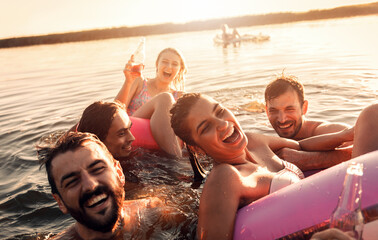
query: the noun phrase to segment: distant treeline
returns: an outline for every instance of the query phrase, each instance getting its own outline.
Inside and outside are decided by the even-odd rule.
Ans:
[[[232,27],[243,27],[260,25],[275,24],[299,21],[303,21],[324,19],[350,17],[365,15],[378,14],[378,2],[374,3],[340,7],[331,9],[319,10],[313,10],[301,13],[294,13],[290,12],[243,16],[237,17],[199,21],[195,21],[187,23],[179,24],[168,23],[162,24],[131,27],[122,27],[105,29],[101,29],[67,33],[36,36],[2,39],[0,41],[0,48],[18,47],[23,46],[43,44],[52,44],[68,42],[85,41],[138,36],[184,32],[210,30],[219,29],[221,25],[225,23]]]

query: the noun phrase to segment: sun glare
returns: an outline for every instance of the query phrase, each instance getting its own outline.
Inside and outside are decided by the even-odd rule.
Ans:
[[[185,1],[181,8],[182,8],[182,13],[187,13],[185,14],[181,14],[182,20],[183,21],[189,21],[195,19],[195,20],[208,19],[216,17],[220,17],[218,16],[224,11],[219,11],[219,7],[224,4],[222,4],[218,3],[218,5],[216,0],[210,0],[206,1],[200,0],[194,0],[190,1]]]
[[[371,0],[322,0],[314,1],[292,0],[283,1],[271,0],[231,0],[183,0],[179,1],[175,0],[163,0],[159,1],[145,0],[131,1],[119,0],[106,1],[104,0],[90,0],[68,1],[72,3],[60,3],[57,5],[50,0],[35,0],[31,1],[17,0],[3,0],[0,10],[0,22],[5,22],[10,24],[5,24],[0,30],[0,37],[8,37],[21,35],[42,34],[90,29],[125,26],[135,26],[165,23],[180,23],[201,20],[277,12],[290,11],[306,11],[310,9],[318,9],[334,7],[342,5],[348,5],[372,2]],[[82,9],[87,9],[83,13]]]
[[[237,16],[242,13],[242,9],[238,6],[237,1],[213,0],[192,0],[190,1],[185,1],[181,4],[181,8],[177,16],[176,20],[183,22],[191,21],[196,20],[201,20],[233,16]]]

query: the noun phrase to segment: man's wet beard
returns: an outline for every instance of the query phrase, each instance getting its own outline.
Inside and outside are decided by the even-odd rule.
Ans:
[[[124,193],[123,187],[120,181],[118,179],[118,185],[114,192],[111,192],[107,186],[100,186],[96,188],[93,192],[84,194],[80,197],[79,202],[80,209],[75,209],[71,208],[66,205],[67,209],[73,218],[83,225],[93,230],[105,233],[111,231],[114,227],[118,220],[121,215],[122,208],[123,202],[123,191]],[[86,201],[94,196],[99,195],[104,193],[107,194],[110,199],[111,197],[112,204],[112,208],[110,213],[106,219],[106,216],[100,217],[97,219],[87,215],[85,211],[84,205]],[[99,214],[105,214],[105,209],[104,212]]]

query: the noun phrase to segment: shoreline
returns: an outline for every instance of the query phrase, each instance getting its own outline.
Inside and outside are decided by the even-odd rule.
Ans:
[[[219,29],[222,24],[227,23],[231,28],[240,27],[245,27],[276,24],[282,24],[292,22],[307,21],[353,17],[378,14],[378,2],[366,4],[344,6],[330,9],[312,10],[305,12],[285,12],[243,16],[217,19],[194,21],[179,24],[171,23],[165,23],[153,25],[149,25],[130,27],[120,27],[101,29],[43,35],[19,37],[12,38],[0,39],[0,48],[8,48],[47,44],[55,44],[71,42],[88,41],[141,36],[197,31],[214,30]]]

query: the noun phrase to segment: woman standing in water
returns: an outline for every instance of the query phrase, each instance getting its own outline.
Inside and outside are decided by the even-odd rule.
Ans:
[[[307,150],[327,150],[337,147],[342,143],[353,139],[353,128],[344,131],[298,142],[288,139],[252,133],[245,134],[235,116],[227,109],[209,97],[198,94],[184,94],[176,103],[171,110],[171,124],[176,134],[196,151],[202,151],[214,159],[214,165],[207,179],[203,189],[200,201],[197,235],[198,239],[232,239],[235,217],[238,209],[268,194],[300,180],[303,176],[302,172],[294,165],[284,161],[274,154],[274,151],[284,147]]]

